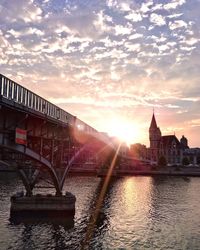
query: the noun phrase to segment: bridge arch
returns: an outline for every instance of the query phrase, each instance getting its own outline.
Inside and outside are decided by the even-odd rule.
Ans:
[[[24,155],[33,160],[38,162],[48,170],[53,181],[57,195],[62,195],[62,190],[67,173],[69,169],[78,156],[86,149],[88,145],[95,144],[98,142],[102,145],[99,147],[108,147],[117,150],[116,145],[111,141],[109,137],[93,128],[86,123],[69,113],[27,89],[8,78],[0,74],[0,142],[0,148],[8,149],[9,151]],[[17,127],[18,128],[26,131],[26,142],[22,145],[16,143],[15,139]],[[26,174],[22,168],[21,177],[27,190],[31,193],[31,188],[26,177]],[[71,147],[73,148],[78,147],[78,152],[71,152],[75,155],[70,155],[70,150],[68,150],[70,159],[65,159],[65,149]],[[56,169],[59,164],[64,166],[64,172],[62,176],[58,175]],[[48,155],[45,155],[47,151]]]
[[[56,194],[59,195],[63,194],[62,193],[62,190],[60,189],[59,180],[56,172],[51,163],[46,159],[32,150],[28,148],[21,145],[14,145],[16,144],[11,145],[7,145],[3,144],[5,145],[0,145],[0,148],[4,148],[10,150],[8,151],[14,152],[27,156],[31,159],[36,161],[43,165],[48,171],[52,179],[56,190]],[[28,181],[25,176],[21,173],[20,173],[23,183],[25,187],[28,192],[30,191],[28,185]]]
[[[0,148],[4,148],[12,152],[15,152],[28,157],[29,158],[41,164],[47,169],[53,181],[54,186],[56,190],[56,194],[58,195],[62,195],[62,191],[67,174],[69,170],[72,165],[80,155],[85,150],[93,145],[93,140],[92,142],[84,144],[71,158],[66,165],[62,177],[59,179],[53,165],[45,158],[29,148],[22,145],[14,144],[10,144],[8,145],[4,144],[0,144]],[[32,189],[34,188],[35,182],[31,186],[26,176],[23,171],[18,168],[20,176],[27,192],[28,194],[32,193]],[[100,150],[103,151],[109,148],[111,149],[110,145],[104,145],[103,149]]]

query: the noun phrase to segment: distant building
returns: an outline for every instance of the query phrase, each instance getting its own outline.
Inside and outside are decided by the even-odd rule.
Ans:
[[[148,150],[148,159],[152,161],[153,162],[157,163],[160,157],[164,156],[168,164],[181,164],[182,162],[183,154],[185,150],[189,148],[187,139],[183,136],[182,137],[180,141],[179,141],[175,135],[170,135],[162,136],[160,128],[157,125],[154,113],[153,114],[149,129],[149,134],[150,146]]]
[[[183,154],[183,157],[186,157],[189,161],[190,164],[195,165],[200,165],[200,148],[189,148],[185,149],[185,150]]]
[[[132,144],[130,147],[130,153],[131,157],[135,157],[134,158],[142,160],[147,158],[147,149],[145,145],[138,143],[134,143],[136,144]]]
[[[119,154],[122,156],[126,157],[127,156],[129,152],[129,148],[126,143],[121,143],[120,149],[119,150]]]

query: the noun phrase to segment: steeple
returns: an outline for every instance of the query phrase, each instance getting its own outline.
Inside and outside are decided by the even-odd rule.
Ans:
[[[155,117],[153,112],[153,114],[151,122],[149,130],[150,129],[157,129],[157,125]]]
[[[152,149],[156,149],[156,151],[159,147],[159,145],[161,138],[161,132],[158,126],[157,125],[154,113],[153,111],[153,114],[151,122],[149,129],[149,134],[150,144],[150,148]]]

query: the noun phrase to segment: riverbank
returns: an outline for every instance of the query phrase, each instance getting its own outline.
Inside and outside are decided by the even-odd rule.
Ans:
[[[177,176],[200,177],[200,167],[184,167],[176,169],[177,168],[170,167],[168,168],[156,170],[148,169],[139,170],[131,169],[126,169],[114,170],[112,174],[112,176],[116,177],[131,176],[157,176],[161,175],[166,176]],[[81,169],[70,169],[68,176],[93,176],[104,177],[107,175],[107,171],[105,170],[91,169],[85,169],[79,168]],[[15,173],[16,171],[14,168],[0,165],[0,174],[3,173]]]
[[[154,170],[156,171],[121,171],[114,173],[114,176],[118,177],[129,176],[177,176],[194,177],[200,177],[200,173],[199,171],[197,172],[191,171],[193,172],[183,171],[160,171]],[[98,173],[98,176],[101,177],[106,176],[106,173]]]
[[[187,167],[183,168],[177,169],[172,168],[168,168],[159,170],[149,170],[151,169],[145,170],[123,169],[119,170],[114,170],[112,174],[112,176],[116,177],[131,176],[157,176],[161,175],[166,176],[176,176],[195,177],[200,177],[200,168],[198,167],[185,168]],[[105,170],[94,170],[72,169],[69,171],[69,175],[74,176],[80,175],[81,176],[93,176],[104,177],[107,175],[107,171]]]

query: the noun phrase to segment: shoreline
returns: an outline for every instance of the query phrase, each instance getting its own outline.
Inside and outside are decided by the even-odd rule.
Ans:
[[[135,170],[114,170],[112,176],[112,177],[116,177],[135,176],[173,176],[192,177],[200,177],[200,168],[198,167],[197,171],[187,169],[183,171],[182,169],[177,171],[177,170],[170,169],[166,170],[145,170],[141,171]],[[107,171],[91,170],[92,169],[88,170],[89,169],[81,170],[75,169],[69,171],[68,176],[89,176],[104,177],[107,175]],[[17,171],[15,170],[10,170],[0,169],[0,174],[3,173],[16,173],[17,175]]]
[[[112,176],[112,177],[116,177],[135,176],[173,176],[192,177],[200,177],[200,167],[192,167],[190,168],[192,169],[188,168],[177,170],[170,168],[169,170],[169,168],[161,170],[148,170],[150,169],[144,170],[126,170],[128,169],[120,170],[114,170]],[[107,171],[105,170],[91,170],[84,169],[86,170],[76,169],[71,169],[68,175],[71,176],[91,176],[104,177],[107,175]]]
[[[189,172],[191,173],[185,172],[173,172],[155,171],[135,171],[133,172],[122,172],[114,174],[113,176],[118,177],[134,176],[172,176],[189,177],[200,177],[200,172]],[[102,173],[98,174],[98,177],[104,177],[107,175],[105,174],[100,174]]]

